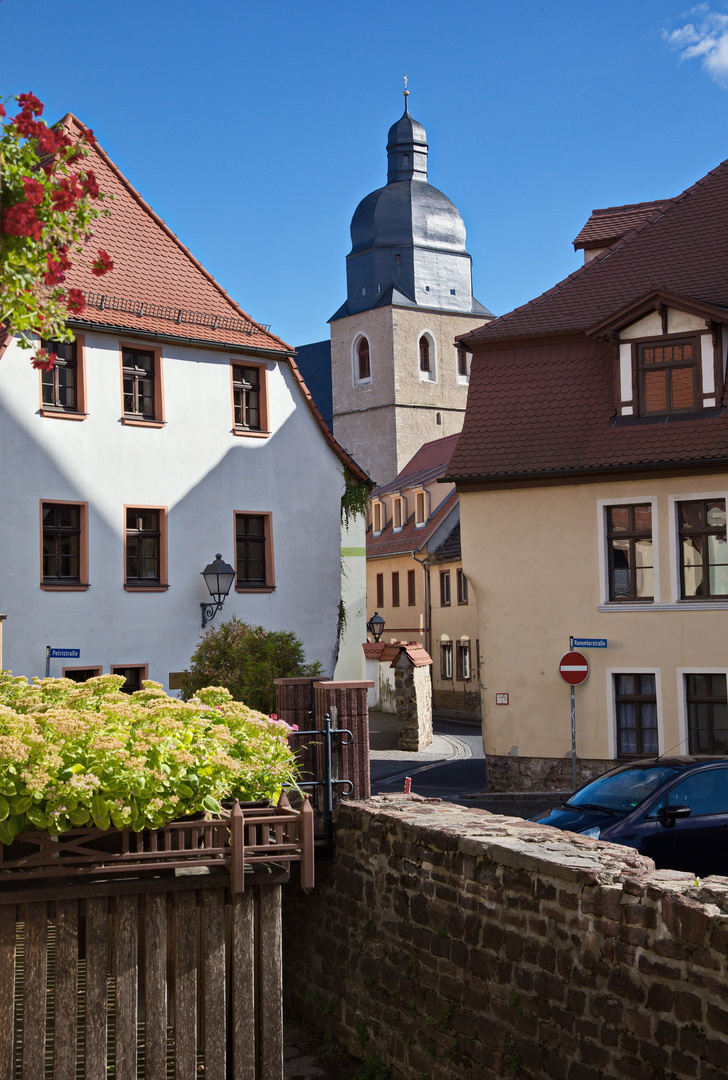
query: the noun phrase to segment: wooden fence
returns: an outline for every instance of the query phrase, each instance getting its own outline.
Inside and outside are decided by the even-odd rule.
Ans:
[[[236,838],[232,822],[227,837],[212,836],[209,848],[184,845],[196,829],[205,830],[207,823],[168,828],[164,837],[121,843],[127,850],[100,855],[98,842],[69,841],[66,861],[59,867],[57,844],[39,844],[29,833],[22,841],[37,849],[0,864],[0,1080],[172,1080],[282,1080],[281,884],[287,880],[290,861],[309,862],[292,836],[292,825],[269,821],[276,812],[257,810]],[[283,815],[289,823],[299,814],[283,807]],[[41,861],[53,859],[56,865],[43,873]],[[159,858],[142,858],[156,844]],[[244,863],[239,848],[247,840]]]

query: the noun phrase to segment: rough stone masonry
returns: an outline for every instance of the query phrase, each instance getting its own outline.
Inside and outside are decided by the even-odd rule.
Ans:
[[[291,882],[284,900],[284,979],[290,1006],[359,1055],[370,1054],[390,1066],[393,1080],[519,1080],[725,1080],[728,1075],[728,877],[697,883],[690,874],[655,870],[652,863],[629,849],[564,833],[536,824],[412,796],[396,795],[340,805],[333,863],[317,866],[317,888],[307,897]]]

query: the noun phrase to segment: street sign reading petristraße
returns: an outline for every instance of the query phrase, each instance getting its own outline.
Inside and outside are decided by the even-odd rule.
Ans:
[[[48,647],[48,655],[50,658],[71,659],[76,659],[80,658],[80,649],[66,648],[58,648]]]

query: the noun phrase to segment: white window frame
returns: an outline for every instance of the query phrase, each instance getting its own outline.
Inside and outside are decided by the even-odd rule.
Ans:
[[[634,664],[629,666],[619,667],[610,667],[606,668],[607,692],[607,713],[611,721],[607,724],[608,747],[608,757],[612,760],[628,760],[617,758],[617,726],[615,680],[616,675],[651,675],[655,677],[657,711],[658,755],[665,754],[662,690],[661,681],[661,668],[646,666],[639,664]]]
[[[677,755],[689,755],[689,731],[686,686],[686,676],[690,675],[717,674],[725,674],[728,680],[728,667],[722,667],[717,665],[703,666],[690,665],[690,666],[676,668],[677,684],[678,720],[678,734],[680,738],[680,742],[677,748],[668,748],[668,752],[674,750]]]
[[[417,337],[417,348],[416,355],[418,376],[421,382],[433,383],[437,383],[437,378],[438,358],[435,338],[433,334],[430,330],[422,330]],[[424,336],[429,342],[429,353],[430,369],[427,373],[420,369],[419,343]]]
[[[668,507],[670,527],[669,532],[669,542],[671,602],[680,609],[697,610],[724,609],[728,606],[728,596],[723,600],[715,598],[707,600],[683,600],[680,595],[681,587],[678,504],[683,502],[724,499],[728,511],[728,491],[716,492],[682,493],[668,496]]]
[[[371,340],[367,334],[363,333],[357,333],[353,339],[351,349],[352,377],[353,386],[364,386],[372,384],[373,368],[373,364]],[[369,347],[369,367],[370,373],[367,378],[359,378],[359,364],[358,349],[359,345],[362,340],[366,340]]]
[[[470,375],[472,363],[472,353],[465,349],[467,373],[465,375],[461,375],[459,371],[459,354],[460,350],[456,345],[455,352],[455,361],[456,385],[466,386],[469,385]]]
[[[400,496],[395,496],[393,499],[392,512],[392,524],[393,532],[397,533],[401,531],[406,521],[406,507],[404,498]],[[400,524],[396,525],[396,520],[397,508],[399,508],[400,516]]]
[[[386,506],[380,499],[374,499],[371,504],[372,510],[372,536],[379,536],[386,526]],[[377,511],[379,511],[379,529],[376,528],[377,520]]]
[[[657,496],[651,495],[620,497],[597,500],[597,523],[600,591],[599,596],[599,611],[625,610],[640,611],[652,609],[660,600],[659,549],[657,519]],[[617,601],[609,599],[609,558],[606,523],[606,509],[615,506],[646,504],[651,504],[652,520],[652,537],[654,596],[652,601]]]
[[[453,643],[447,636],[443,635],[440,640],[440,677],[441,681],[453,682]],[[443,671],[443,663],[444,649],[449,646],[447,652],[448,662],[448,671]]]
[[[427,490],[423,488],[413,492],[415,509],[414,511],[416,528],[422,528],[426,526],[429,515],[429,494]],[[421,521],[417,517],[418,509],[419,495],[423,496],[423,505],[424,515]]]

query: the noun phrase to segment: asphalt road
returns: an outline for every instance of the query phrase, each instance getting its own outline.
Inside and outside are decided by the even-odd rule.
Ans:
[[[553,797],[539,798],[512,797],[506,794],[496,796],[485,793],[487,781],[480,726],[460,721],[435,719],[434,730],[451,744],[453,756],[448,760],[422,765],[416,754],[408,761],[380,761],[372,771],[372,794],[396,793],[403,790],[405,776],[412,777],[412,791],[427,797],[436,797],[465,806],[485,809],[493,813],[524,818],[530,817],[562,800]]]

